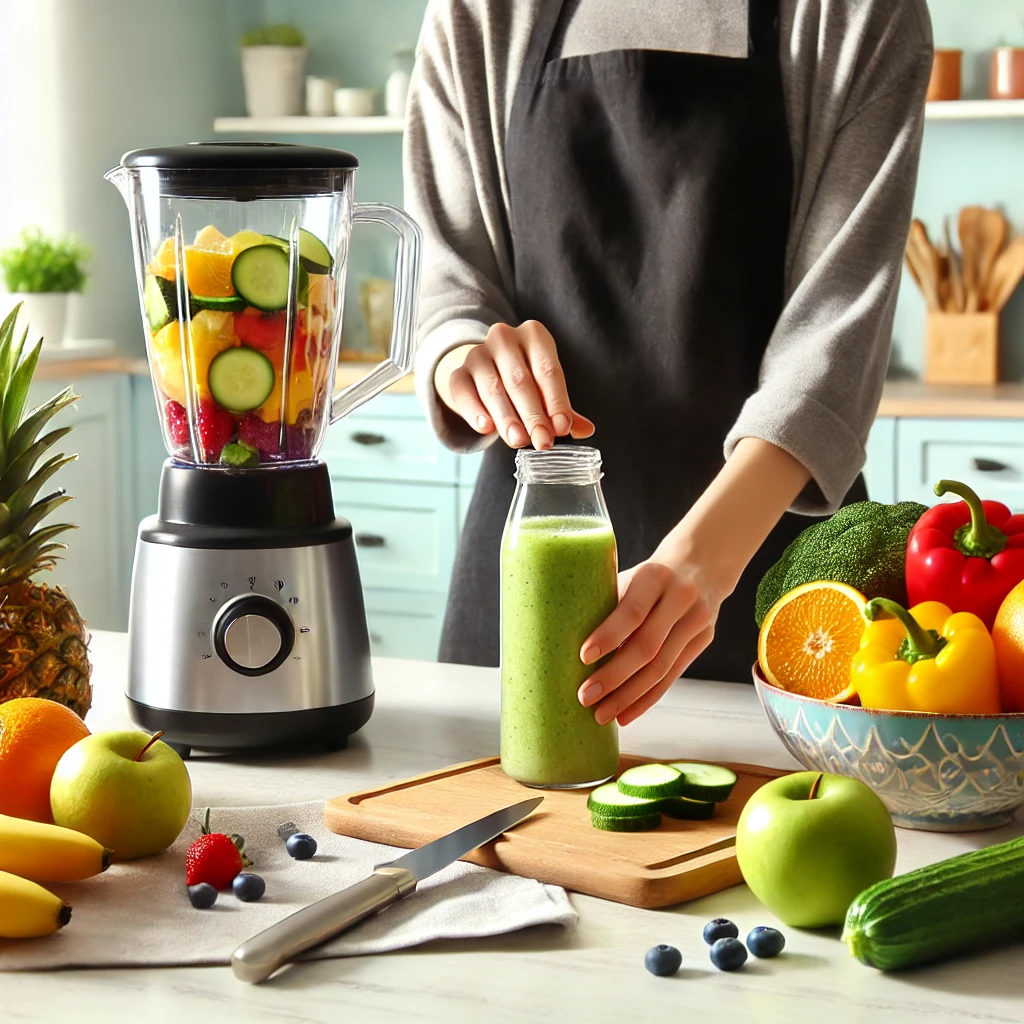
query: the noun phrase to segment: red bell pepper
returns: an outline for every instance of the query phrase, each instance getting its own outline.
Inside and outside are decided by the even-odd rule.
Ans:
[[[905,569],[909,605],[914,606],[926,601],[939,601],[955,611],[974,612],[990,630],[1003,599],[1024,577],[1024,514],[1011,515],[1009,508],[1000,502],[979,499],[972,489],[959,482],[942,480],[933,489],[938,496],[948,493],[958,494],[964,501],[938,504],[924,513],[909,533]]]

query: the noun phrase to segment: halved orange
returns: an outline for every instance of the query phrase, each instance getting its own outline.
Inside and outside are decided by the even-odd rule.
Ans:
[[[855,692],[851,684],[850,666],[852,657],[859,648],[866,622],[863,613],[866,598],[852,586],[832,581],[817,581],[801,585],[783,595],[768,612],[761,626],[758,645],[759,663],[767,681],[783,690],[818,699],[837,702],[849,699]]]

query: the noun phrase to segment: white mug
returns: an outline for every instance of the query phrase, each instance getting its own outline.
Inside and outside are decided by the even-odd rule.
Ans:
[[[340,84],[337,78],[315,76],[309,75],[306,79],[306,111],[308,116],[319,117],[330,116],[334,115],[334,94]]]
[[[362,117],[372,115],[376,90],[369,88],[338,88],[334,94],[334,111],[337,116],[346,117]]]

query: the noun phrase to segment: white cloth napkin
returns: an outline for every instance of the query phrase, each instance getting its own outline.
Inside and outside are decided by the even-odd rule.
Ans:
[[[234,949],[246,939],[297,910],[365,877],[378,865],[398,857],[404,851],[336,835],[324,828],[322,802],[280,806],[214,809],[211,813],[211,830],[242,834],[253,871],[266,880],[266,895],[256,903],[240,903],[229,890],[221,892],[213,908],[197,911],[189,902],[185,884],[184,861],[187,848],[200,833],[198,809],[173,847],[159,856],[112,866],[103,874],[78,883],[46,885],[73,907],[70,924],[50,937],[22,940],[0,940],[0,970],[39,970],[76,967],[210,965],[227,964]],[[326,944],[303,955],[302,959],[320,959],[386,952],[444,938],[470,938],[500,934],[543,923],[573,928],[579,918],[562,888],[459,861],[421,883],[415,893]],[[318,840],[318,853],[308,861],[292,860],[275,829],[289,820]]]

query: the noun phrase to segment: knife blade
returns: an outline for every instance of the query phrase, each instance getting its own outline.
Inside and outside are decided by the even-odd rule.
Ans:
[[[235,977],[249,984],[265,981],[283,964],[301,952],[320,944],[411,893],[419,882],[502,834],[532,813],[543,801],[543,797],[535,797],[496,811],[375,869],[367,878],[298,911],[247,940],[233,952],[231,963]]]

